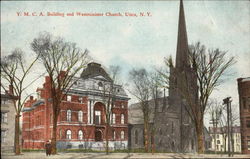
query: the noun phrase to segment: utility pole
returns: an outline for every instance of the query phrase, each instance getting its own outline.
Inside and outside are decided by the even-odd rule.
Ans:
[[[230,147],[231,143],[230,145],[231,141],[231,136],[232,138],[230,131],[231,130],[230,127],[230,115],[231,117],[230,109],[231,111],[230,106],[230,102],[231,104],[230,98],[232,97],[228,97],[224,99],[223,100],[223,104],[225,104],[227,109],[227,129],[228,143],[228,155],[230,158],[231,154],[231,145]]]

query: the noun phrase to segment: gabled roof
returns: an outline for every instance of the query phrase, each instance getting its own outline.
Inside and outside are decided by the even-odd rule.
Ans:
[[[105,78],[106,80],[111,81],[112,81],[112,80],[107,73],[101,66],[102,65],[94,62],[90,62],[92,63],[89,63],[86,69],[85,68],[81,74],[81,78],[85,79],[90,78],[101,76]]]
[[[130,124],[143,124],[143,115],[140,103],[134,103],[136,104],[131,104],[128,108],[128,116],[129,116],[128,120]],[[160,97],[162,98],[157,98],[158,106],[156,113],[159,113],[163,111],[165,111],[168,109],[164,110],[164,106],[168,108],[168,100],[167,96],[164,100],[164,97]],[[155,103],[153,99],[152,99],[148,101],[149,107],[149,119],[152,124],[154,116],[155,108]]]

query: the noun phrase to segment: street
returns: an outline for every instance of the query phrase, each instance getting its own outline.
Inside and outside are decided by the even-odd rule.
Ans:
[[[223,154],[224,155],[206,154],[200,154],[202,155],[194,154],[188,154],[168,153],[157,153],[153,154],[149,153],[109,153],[111,154],[107,155],[104,153],[58,153],[57,155],[47,156],[46,157],[45,153],[39,152],[36,153],[32,152],[25,152],[18,156],[14,155],[14,153],[5,153],[1,155],[1,159],[76,159],[83,158],[87,159],[98,158],[98,159],[103,158],[107,159],[114,158],[133,158],[131,159],[140,158],[156,159],[159,158],[173,158],[177,159],[181,158],[184,159],[188,158],[203,159],[217,159],[215,158],[225,159],[229,158],[227,155]],[[250,158],[250,156],[248,155],[237,154],[230,158]]]

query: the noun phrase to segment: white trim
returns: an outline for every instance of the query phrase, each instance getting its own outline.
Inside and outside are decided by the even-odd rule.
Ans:
[[[86,123],[90,124],[90,100],[89,100],[87,105],[88,113],[87,114],[88,118],[88,122]]]

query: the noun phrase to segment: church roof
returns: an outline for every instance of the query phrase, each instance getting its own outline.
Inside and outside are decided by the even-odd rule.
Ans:
[[[85,68],[81,74],[81,78],[85,79],[90,78],[92,78],[98,76],[103,76],[106,80],[111,81],[112,81],[112,80],[107,73],[101,66],[101,64],[93,62],[89,63],[86,69]]]
[[[136,104],[131,104],[128,109],[128,115],[129,117],[128,122],[131,124],[143,124],[143,116],[142,109],[140,107],[140,103],[134,103]],[[163,111],[164,106],[164,104],[167,109],[168,107],[168,100],[167,96],[165,101],[164,102],[164,97],[157,99],[158,103],[158,108],[156,112],[159,113]],[[152,123],[153,122],[155,109],[155,103],[153,99],[152,99],[150,100],[149,101],[149,109],[150,115],[149,113],[150,123]]]
[[[181,0],[180,3],[179,15],[178,32],[177,42],[176,59],[176,68],[178,68],[182,70],[184,68],[188,65],[189,65],[188,54],[188,41],[186,28],[185,17],[183,4],[183,0]]]

